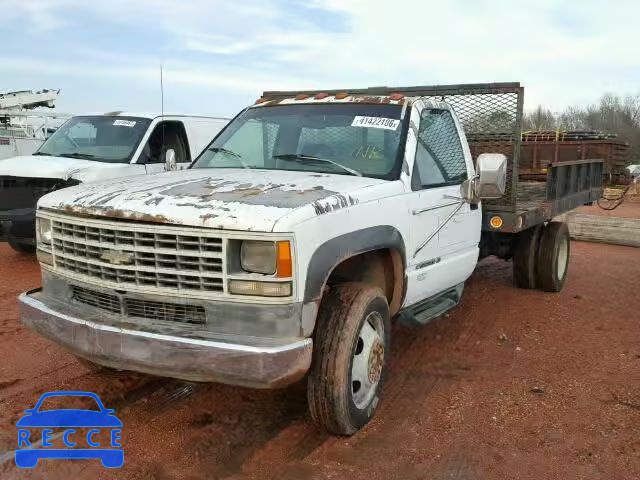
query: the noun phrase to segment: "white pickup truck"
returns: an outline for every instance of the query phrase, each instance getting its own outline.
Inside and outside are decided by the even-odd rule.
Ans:
[[[84,359],[103,366],[195,381],[213,381],[263,388],[281,387],[306,377],[311,415],[320,426],[334,434],[351,435],[368,422],[378,405],[390,350],[390,321],[397,319],[423,324],[455,306],[480,256],[493,255],[513,260],[517,286],[558,292],[565,282],[569,257],[569,239],[566,225],[550,221],[557,213],[600,197],[602,161],[549,165],[545,178],[520,183],[517,174],[523,92],[519,84],[504,84],[394,88],[315,92],[268,92],[232,120],[188,170],[77,186],[43,196],[37,207],[38,258],[42,269],[42,287],[19,296],[23,323]]]
[[[32,252],[35,247],[35,209],[38,198],[51,191],[82,183],[128,176],[163,172],[168,168],[165,162],[167,150],[173,150],[175,161],[169,168],[186,168],[202,151],[211,140],[227,123],[229,119],[186,115],[137,114],[121,112],[113,112],[102,115],[85,115],[72,117],[46,140],[34,154],[0,159],[0,241],[9,241],[10,247],[22,252]]]

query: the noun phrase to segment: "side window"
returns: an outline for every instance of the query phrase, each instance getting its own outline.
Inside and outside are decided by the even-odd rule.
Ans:
[[[423,109],[421,116],[412,182],[412,186],[414,190],[440,186],[460,184],[467,179],[467,170],[463,151],[459,136],[453,119],[449,111],[437,109]]]
[[[157,124],[143,149],[141,156],[142,163],[165,163],[166,151],[170,149],[174,150],[176,157],[176,163],[186,163],[190,162],[190,156],[188,143],[183,123],[178,121],[165,121]]]

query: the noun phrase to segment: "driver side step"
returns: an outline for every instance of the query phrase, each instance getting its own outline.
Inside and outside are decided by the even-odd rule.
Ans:
[[[397,319],[408,325],[416,326],[423,325],[440,316],[457,306],[461,299],[464,287],[464,283],[460,283],[454,287],[418,303],[401,311]]]

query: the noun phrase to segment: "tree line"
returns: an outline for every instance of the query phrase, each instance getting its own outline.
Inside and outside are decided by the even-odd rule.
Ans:
[[[523,130],[535,130],[594,131],[617,134],[619,140],[629,143],[628,163],[640,163],[640,95],[630,95],[622,96],[611,94],[604,94],[598,103],[584,107],[572,106],[559,113],[554,112],[540,105],[535,110],[525,113],[523,120]]]

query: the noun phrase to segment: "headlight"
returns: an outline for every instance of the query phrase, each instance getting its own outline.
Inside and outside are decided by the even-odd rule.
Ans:
[[[266,274],[270,275],[276,273],[276,245],[274,242],[262,241],[243,241],[241,245],[241,265],[242,269],[248,272]]]
[[[52,237],[51,226],[51,222],[49,219],[41,218],[37,218],[37,239],[38,243],[41,243],[45,245],[51,245]]]

